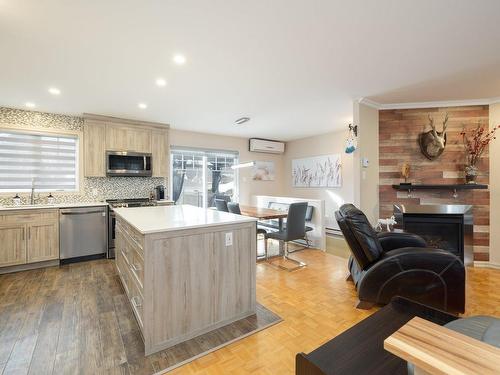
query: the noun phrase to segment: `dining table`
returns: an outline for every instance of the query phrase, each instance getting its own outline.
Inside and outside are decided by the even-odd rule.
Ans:
[[[278,230],[281,231],[283,230],[283,219],[287,217],[288,213],[285,211],[278,210],[267,208],[245,205],[240,205],[241,215],[253,217],[259,220],[267,220],[278,219]],[[283,245],[282,241],[279,241],[279,253],[281,254],[283,251]]]
[[[256,218],[259,220],[267,220],[278,219],[278,225],[280,232],[283,228],[283,219],[287,217],[287,211],[283,211],[267,208],[245,205],[240,205],[241,215],[248,216]]]

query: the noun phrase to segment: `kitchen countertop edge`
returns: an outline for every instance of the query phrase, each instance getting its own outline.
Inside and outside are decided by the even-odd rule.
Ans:
[[[78,202],[74,203],[60,203],[49,205],[50,204],[35,206],[31,206],[27,207],[22,205],[18,206],[0,206],[0,212],[13,211],[39,210],[42,209],[57,209],[85,207],[93,207],[108,206],[108,203],[104,202]]]
[[[122,214],[122,210],[127,210],[130,208],[119,208],[114,210],[115,214],[124,220],[136,230],[144,235],[160,233],[176,231],[194,229],[206,227],[213,227],[225,225],[231,225],[243,223],[257,222],[257,219],[252,217],[227,213],[221,213],[224,214],[238,216],[238,220],[231,221],[215,222],[198,224],[186,225],[174,227],[167,227],[156,229],[146,230],[139,227],[132,222],[135,220],[130,220],[130,218],[124,217]],[[155,206],[158,207],[170,207],[168,206]],[[153,208],[151,207],[143,207],[146,208]],[[178,205],[173,207],[179,207]]]

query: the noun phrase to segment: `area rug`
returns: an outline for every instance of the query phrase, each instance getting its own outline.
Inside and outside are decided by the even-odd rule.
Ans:
[[[212,331],[162,351],[146,357],[151,363],[156,372],[155,375],[163,374],[208,354],[230,344],[267,328],[282,321],[280,317],[262,305],[257,303],[255,314],[218,329]]]

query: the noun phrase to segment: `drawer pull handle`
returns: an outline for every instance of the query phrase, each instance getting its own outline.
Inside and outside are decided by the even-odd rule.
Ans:
[[[136,296],[134,298],[133,296],[131,300],[133,305],[137,308],[138,308],[142,307],[142,302],[138,302],[136,301],[140,298]]]
[[[123,257],[127,264],[131,264],[130,263],[126,254],[124,250],[122,248],[121,252]]]
[[[128,295],[130,294],[129,289],[127,285],[127,279],[125,275],[123,274],[121,274],[123,278],[123,283],[122,283],[124,287],[126,294]]]
[[[137,272],[141,270],[141,267],[134,264],[131,264],[131,266],[134,272]]]

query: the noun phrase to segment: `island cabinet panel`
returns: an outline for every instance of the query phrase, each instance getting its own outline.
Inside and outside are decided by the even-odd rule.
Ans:
[[[147,266],[152,268],[148,274],[147,285],[153,285],[151,290],[147,289],[146,296],[157,302],[148,312],[148,319],[152,319],[151,330],[149,337],[150,342],[145,344],[150,346],[167,341],[172,338],[181,337],[188,331],[198,331],[211,324],[216,320],[216,312],[212,302],[215,296],[216,287],[212,270],[217,256],[213,250],[211,233],[204,233],[195,235],[153,240],[152,245],[154,256],[150,258]]]
[[[122,282],[144,338],[146,355],[162,350],[255,313],[256,298],[255,287],[256,255],[256,226],[254,222],[227,224],[201,228],[172,230],[159,233],[145,234],[143,238],[133,239],[127,232],[133,232],[127,223],[117,216],[116,265]],[[232,241],[227,241],[227,233],[231,233]]]

